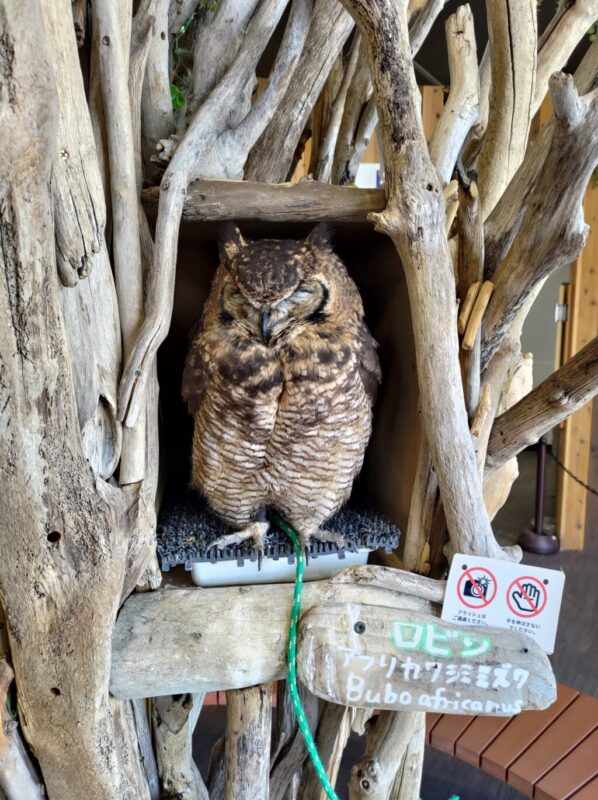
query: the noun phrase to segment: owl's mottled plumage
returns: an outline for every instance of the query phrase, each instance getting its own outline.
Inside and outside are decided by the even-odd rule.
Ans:
[[[183,394],[195,419],[192,459],[192,486],[203,494],[212,508],[228,523],[259,540],[265,529],[261,512],[266,506],[277,508],[298,532],[304,545],[313,537],[327,538],[321,527],[348,498],[354,479],[360,469],[371,430],[373,401],[380,376],[376,345],[363,320],[363,307],[359,293],[340,259],[333,253],[325,227],[318,225],[305,241],[283,240],[245,241],[233,225],[221,247],[221,260],[184,368]]]

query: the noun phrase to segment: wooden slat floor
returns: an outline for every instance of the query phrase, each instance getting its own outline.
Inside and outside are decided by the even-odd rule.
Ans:
[[[472,718],[447,715],[427,715],[427,743],[440,751],[480,768],[497,779],[505,781],[526,796],[535,800],[572,800],[589,784],[598,778],[598,700],[565,686],[559,686],[557,702],[543,712],[526,712],[510,719],[482,717]]]

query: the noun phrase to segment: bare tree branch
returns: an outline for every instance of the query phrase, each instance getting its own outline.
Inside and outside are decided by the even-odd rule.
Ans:
[[[296,79],[292,82],[279,106],[276,115],[250,153],[245,174],[248,180],[277,183],[285,181],[288,176],[296,148],[305,126],[334,62],[353,28],[353,21],[337,0],[316,0],[310,28],[302,54],[296,69]]]
[[[488,476],[525,448],[535,443],[541,437],[593,398],[598,392],[598,337],[595,337],[559,369],[537,387],[495,420],[489,441],[486,462],[486,475]]]
[[[598,160],[598,90],[580,98],[574,85],[573,78],[557,72],[551,79],[551,94],[556,116],[550,145],[542,171],[531,194],[523,221],[507,255],[494,275],[495,290],[485,316],[482,347],[482,365],[486,364],[500,344],[516,317],[521,324],[544,279],[561,265],[575,259],[585,244],[588,230],[583,218],[583,197],[589,180]]]
[[[117,7],[108,0],[98,0],[93,6],[93,20],[98,32],[99,59],[103,100],[106,117],[111,180],[114,270],[124,353],[125,358],[129,357],[144,318],[144,294],[138,214],[130,211],[138,208],[138,195],[135,168],[135,153],[128,82],[129,49],[130,41],[124,38]],[[138,423],[123,432],[123,437],[119,478],[121,484],[137,483],[143,479],[145,472],[145,401],[143,396],[139,398]]]
[[[444,186],[451,180],[454,167],[463,144],[472,126],[477,122],[479,113],[479,92],[477,54],[473,16],[469,5],[459,6],[455,13],[448,18],[445,27],[449,62],[450,80],[450,93],[429,144],[430,157]]]
[[[343,78],[336,97],[333,102],[327,128],[321,143],[318,155],[318,161],[316,169],[316,179],[326,183],[330,182],[332,171],[334,153],[349,89],[353,80],[357,68],[361,44],[361,38],[358,33],[353,42],[350,57],[344,72]]]
[[[172,6],[170,0],[157,0],[154,13],[155,17],[145,73],[145,77],[141,99],[142,131],[142,143],[141,154],[147,171],[151,156],[155,155],[157,142],[166,139],[174,132],[174,120],[170,84],[170,38],[168,34],[168,18],[169,10]]]
[[[377,227],[391,237],[402,261],[412,310],[422,419],[437,475],[452,542],[458,552],[474,552],[495,557],[504,555],[494,538],[485,508],[465,406],[459,365],[454,273],[446,235],[444,201],[435,170],[430,160],[421,121],[420,96],[413,72],[407,28],[406,4],[382,0],[343,0],[355,17],[369,45],[370,63],[376,89],[386,169],[387,209],[380,214],[370,215]]]
[[[533,191],[550,147],[555,121],[553,116],[544,126],[537,139],[531,146],[521,166],[512,180],[485,224],[485,277],[491,279],[499,264],[503,261],[518,231],[528,206],[529,199]],[[598,39],[589,48],[574,75],[574,82],[579,94],[584,95],[598,86]]]
[[[544,37],[540,44],[538,53],[536,83],[532,108],[532,114],[536,113],[549,89],[549,78],[555,72],[564,68],[576,47],[586,34],[592,25],[598,18],[598,7],[595,0],[575,0],[570,3],[564,3],[555,16],[555,23],[551,28],[548,36]]]
[[[489,118],[478,162],[479,183],[484,219],[488,216],[521,163],[524,157],[532,115],[531,108],[535,84],[537,35],[536,0],[488,0],[487,5],[492,79],[489,102]]]
[[[206,156],[198,167],[198,172],[205,178],[215,178],[242,179],[245,165],[249,152],[271,121],[292,79],[303,48],[310,24],[313,7],[313,0],[293,0],[290,14],[280,46],[269,76],[267,85],[247,114],[236,127],[228,128],[217,140],[213,149]]]
[[[161,182],[161,195],[156,230],[154,260],[146,303],[146,316],[126,363],[120,387],[119,417],[126,420],[127,427],[135,426],[143,407],[144,389],[158,348],[168,333],[172,312],[179,227],[188,185],[195,176],[203,157],[213,146],[217,138],[226,128],[228,111],[254,71],[261,54],[285,7],[287,0],[264,0],[251,22],[246,35],[234,61],[224,78],[212,92],[194,117]]]

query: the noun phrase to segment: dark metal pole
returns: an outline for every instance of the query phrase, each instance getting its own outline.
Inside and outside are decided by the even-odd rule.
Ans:
[[[525,530],[519,538],[518,543],[524,550],[539,554],[553,554],[559,551],[561,545],[556,535],[547,533],[544,528],[545,487],[546,469],[546,454],[547,442],[545,438],[541,437],[538,443],[535,506],[535,516],[533,527]]]
[[[545,437],[541,437],[538,443],[537,474],[536,477],[536,492],[535,511],[534,530],[536,534],[544,534],[544,515],[545,493],[546,448],[547,444]]]

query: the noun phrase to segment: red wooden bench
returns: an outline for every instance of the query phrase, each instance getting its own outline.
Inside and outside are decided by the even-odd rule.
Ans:
[[[514,717],[475,717],[433,714],[427,714],[427,744],[506,782],[533,800],[598,800],[598,700],[559,684],[556,703],[543,711],[528,711]]]

